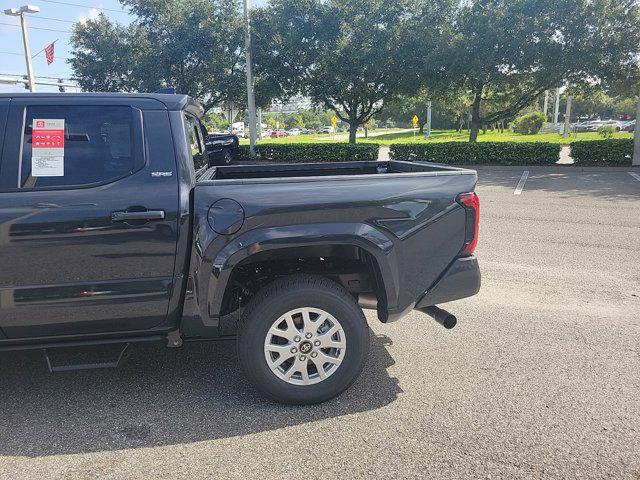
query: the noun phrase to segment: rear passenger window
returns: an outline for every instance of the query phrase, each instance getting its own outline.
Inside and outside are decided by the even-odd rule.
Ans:
[[[136,163],[133,111],[130,107],[110,106],[27,106],[22,143],[22,152],[20,168],[21,188],[28,188],[66,186],[79,186],[111,181],[132,173],[136,168]]]
[[[191,152],[194,164],[194,168],[197,170],[206,164],[205,155],[206,151],[202,135],[202,129],[199,120],[192,116],[185,113],[185,133]]]

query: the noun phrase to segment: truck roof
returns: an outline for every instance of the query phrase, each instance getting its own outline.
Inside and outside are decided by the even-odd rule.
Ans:
[[[175,111],[189,109],[190,113],[197,113],[200,117],[203,113],[202,106],[187,95],[181,94],[140,93],[91,92],[77,93],[69,93],[47,92],[39,93],[20,92],[16,93],[1,93],[0,98],[78,98],[121,98],[150,99],[155,100],[161,103],[169,110]]]

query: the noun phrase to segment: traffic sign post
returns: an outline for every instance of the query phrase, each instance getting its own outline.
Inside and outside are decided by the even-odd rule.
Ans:
[[[414,130],[414,138],[416,134],[416,130],[417,128],[419,123],[419,119],[417,115],[414,115],[412,119],[412,122]]]
[[[338,119],[334,114],[331,119],[331,121],[333,129],[333,138],[335,141],[337,123],[338,121]]]

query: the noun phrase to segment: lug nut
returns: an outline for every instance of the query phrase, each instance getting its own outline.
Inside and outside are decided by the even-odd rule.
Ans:
[[[290,351],[294,354],[297,353],[298,349],[296,347],[292,347]]]
[[[312,334],[310,333],[306,333],[305,336],[307,339],[311,338],[312,336]]]
[[[312,352],[311,355],[312,359],[313,358],[317,357],[317,352]]]
[[[299,336],[295,336],[294,339],[295,342],[299,342],[301,339],[301,337]]]
[[[322,343],[318,340],[317,339],[314,343],[315,346],[320,346],[321,344]]]
[[[306,356],[304,355],[302,355],[299,357],[300,361],[304,361],[306,360]]]

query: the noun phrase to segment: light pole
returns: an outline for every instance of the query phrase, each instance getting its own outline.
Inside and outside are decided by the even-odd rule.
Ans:
[[[427,124],[427,130],[425,135],[425,139],[431,139],[431,119],[432,101],[428,99],[427,104],[427,116],[426,120]]]
[[[249,12],[249,0],[244,0],[245,41],[246,59],[247,94],[248,100],[249,131],[250,145],[250,156],[255,156],[256,131],[256,115],[255,100],[254,83],[252,70],[251,47],[251,38]]]
[[[632,161],[632,166],[640,166],[640,132],[639,128],[640,112],[640,101],[636,108],[636,123],[634,133],[634,151]]]
[[[12,8],[4,10],[5,15],[20,17],[25,55],[30,92],[35,92],[35,81],[30,52],[28,35],[25,14],[29,13],[30,14],[37,13],[40,11],[39,7],[31,5],[24,5],[19,8]]]

